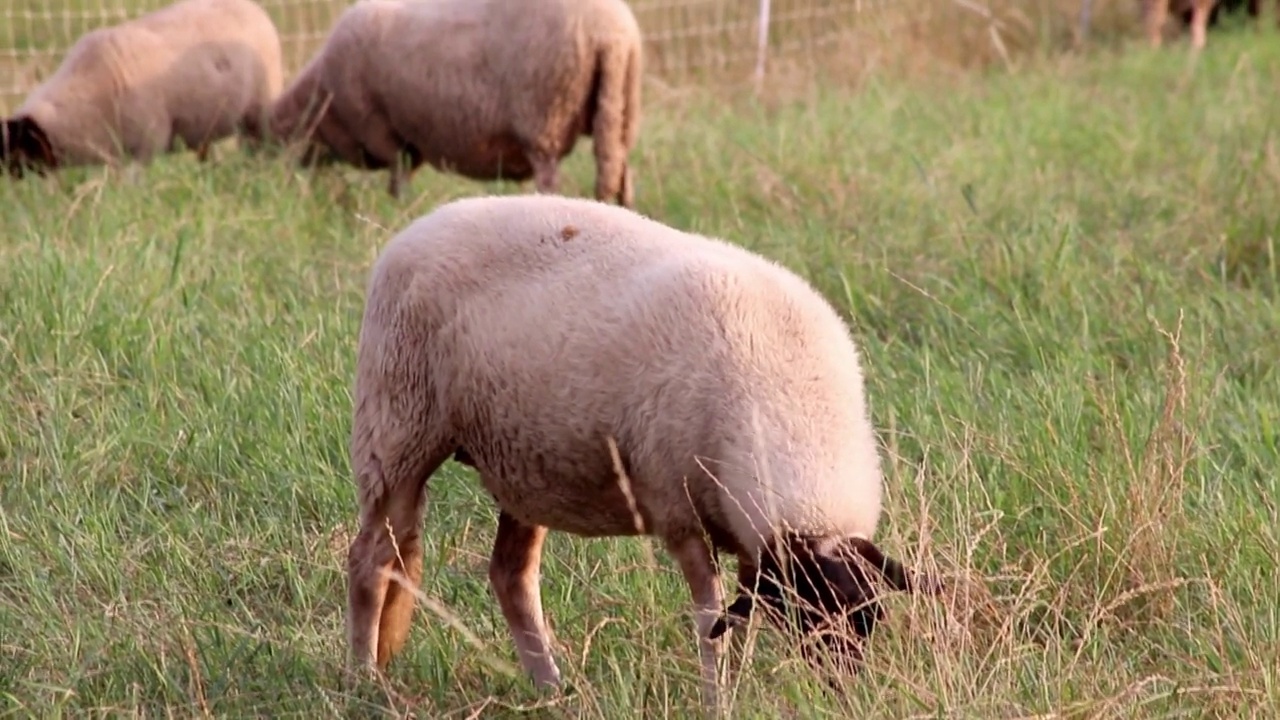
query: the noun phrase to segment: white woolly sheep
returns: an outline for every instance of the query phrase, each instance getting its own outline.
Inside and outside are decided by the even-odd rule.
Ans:
[[[678,562],[696,605],[704,700],[716,704],[716,636],[750,610],[753,589],[778,618],[789,611],[801,636],[820,635],[839,660],[858,666],[862,643],[882,616],[871,580],[877,575],[898,591],[934,585],[883,554],[872,541],[881,509],[881,467],[863,391],[858,354],[842,319],[818,293],[791,271],[737,246],[672,228],[624,209],[591,200],[542,195],[468,198],[445,204],[409,225],[388,243],[371,271],[359,340],[350,453],[358,491],[360,528],[348,551],[348,642],[355,661],[381,672],[406,639],[414,603],[412,593],[387,578],[395,568],[416,586],[423,570],[422,527],[427,479],[450,457],[474,468],[501,511],[488,575],[524,667],[538,685],[557,685],[560,677],[542,614],[539,586],[540,552],[548,528],[590,537],[648,534],[660,539]],[[716,556],[721,550],[737,555],[740,597],[724,617]],[[840,636],[823,628],[826,622],[851,622],[854,632]]]
[[[250,139],[260,138],[272,103],[283,87],[280,40],[270,16],[253,0],[183,0],[117,25],[88,31],[73,45],[56,71],[30,93],[14,115],[4,121],[3,158],[12,175],[21,176],[24,167],[40,172],[60,166],[112,162],[127,156],[146,163],[159,153],[173,151],[178,137],[204,161],[211,144],[240,130]]]
[[[513,0],[363,0],[343,11],[326,41],[276,102],[272,120],[272,133],[285,142],[307,141],[306,163],[341,161],[368,170],[389,169],[389,194],[399,198],[402,185],[423,163],[476,180],[508,179],[522,182],[533,176],[539,192],[557,192],[559,162],[573,150],[580,135],[592,135],[597,167],[595,197],[633,205],[632,179],[626,160],[639,132],[642,60],[641,32],[624,0],[545,0],[534,4]]]

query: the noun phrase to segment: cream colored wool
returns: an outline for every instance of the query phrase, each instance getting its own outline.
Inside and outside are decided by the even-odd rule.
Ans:
[[[286,140],[309,139],[314,160],[320,147],[335,159],[365,169],[390,169],[389,192],[398,197],[403,183],[422,163],[479,180],[534,178],[539,191],[556,192],[559,162],[573,150],[580,135],[592,135],[597,165],[596,196],[630,206],[634,201],[627,157],[639,133],[642,60],[641,32],[626,2],[616,0],[361,0],[341,14],[325,43],[285,91],[273,111],[273,133]]]
[[[353,465],[359,476],[379,457],[387,473],[362,475],[361,489],[369,503],[423,477],[393,473],[385,464],[405,451],[436,462],[462,446],[475,461],[499,504],[524,521],[589,536],[635,534],[634,523],[611,468],[605,437],[618,441],[647,530],[660,536],[701,532],[702,519],[713,515],[753,554],[773,523],[765,522],[766,495],[756,468],[770,475],[777,517],[797,532],[873,536],[881,508],[881,474],[856,351],[843,321],[818,293],[784,267],[734,245],[676,230],[649,219],[583,200],[492,197],[454,201],[410,225],[386,246],[374,267],[361,336]],[[682,479],[689,478],[695,507],[686,499]],[[722,488],[708,478],[700,462],[716,475]]]
[[[178,138],[204,158],[210,144],[243,129],[249,136],[258,136],[283,82],[280,43],[275,25],[265,11],[252,0],[183,0],[121,24],[89,31],[74,44],[55,73],[33,90],[14,114],[14,120],[28,118],[46,137],[59,165],[111,162],[126,156],[145,161],[173,149]]]
[[[412,584],[420,579],[426,482],[451,455],[474,467],[502,512],[490,575],[526,667],[540,683],[558,683],[537,596],[538,553],[547,528],[590,537],[651,534],[680,559],[697,601],[708,699],[714,699],[714,653],[706,638],[720,610],[719,588],[702,537],[739,557],[740,578],[752,579],[764,546],[787,533],[819,539],[822,553],[848,538],[872,538],[881,512],[882,474],[855,345],[843,320],[822,296],[798,276],[770,260],[727,242],[683,232],[621,208],[583,199],[527,195],[454,200],[412,223],[389,242],[372,268],[359,340],[350,453],[358,491],[362,527],[350,550],[350,642],[357,659],[382,666],[404,641],[413,600],[380,576],[384,568],[400,567]],[[615,441],[635,511],[610,458],[609,440]]]

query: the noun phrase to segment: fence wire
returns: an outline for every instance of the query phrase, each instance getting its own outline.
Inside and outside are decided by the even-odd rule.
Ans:
[[[708,74],[750,77],[758,61],[761,11],[767,6],[767,50],[769,61],[791,57],[814,58],[836,37],[865,21],[867,13],[896,0],[767,0],[670,0],[632,0],[631,5],[646,39],[646,72],[674,82]],[[80,36],[95,28],[115,24],[168,4],[166,0],[0,0],[0,108],[7,112],[56,68],[65,53]],[[332,0],[259,0],[279,28],[287,78],[297,71],[324,40],[337,17],[351,2]]]

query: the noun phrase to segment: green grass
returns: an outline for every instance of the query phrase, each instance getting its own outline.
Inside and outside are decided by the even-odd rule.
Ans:
[[[1279,376],[1280,288],[1275,243],[1280,234],[1280,49],[1269,34],[1217,33],[1195,68],[1180,48],[1041,63],[1012,73],[919,85],[870,80],[856,95],[835,83],[769,109],[699,93],[650,92],[636,164],[640,210],[676,227],[719,235],[776,258],[808,277],[846,314],[864,351],[873,413],[885,446],[889,497],[878,540],[894,554],[944,574],[953,590],[940,600],[894,597],[863,674],[833,698],[772,629],[763,630],[736,699],[735,717],[1272,717],[1280,702]],[[368,265],[394,231],[449,197],[519,190],[422,171],[405,202],[390,201],[383,176],[346,171],[312,175],[226,147],[204,168],[189,155],[168,157],[132,177],[95,168],[0,185],[0,705],[17,716],[438,717],[682,717],[697,706],[697,663],[686,588],[664,553],[641,539],[585,541],[554,534],[546,546],[542,590],[572,693],[546,698],[503,669],[516,659],[484,572],[496,514],[470,472],[451,463],[432,481],[424,590],[479,639],[476,646],[441,614],[423,610],[385,686],[352,682],[344,669],[342,564],[356,509],[346,453],[356,337]],[[588,194],[594,174],[585,142],[567,165],[566,194]]]

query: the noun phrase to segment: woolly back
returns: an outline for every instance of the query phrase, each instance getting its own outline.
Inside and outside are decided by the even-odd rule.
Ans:
[[[438,325],[451,324],[447,346],[436,351],[456,369],[446,384],[455,387],[526,385],[544,390],[521,390],[531,413],[598,419],[631,441],[637,463],[670,464],[669,447],[707,456],[732,508],[730,523],[738,537],[761,536],[781,522],[799,532],[872,535],[880,509],[880,465],[864,394],[858,352],[841,317],[814,288],[783,266],[731,243],[681,231],[616,206],[580,198],[525,195],[469,198],[448,203],[414,222],[387,244],[373,271],[366,320],[395,306],[429,307]]]

